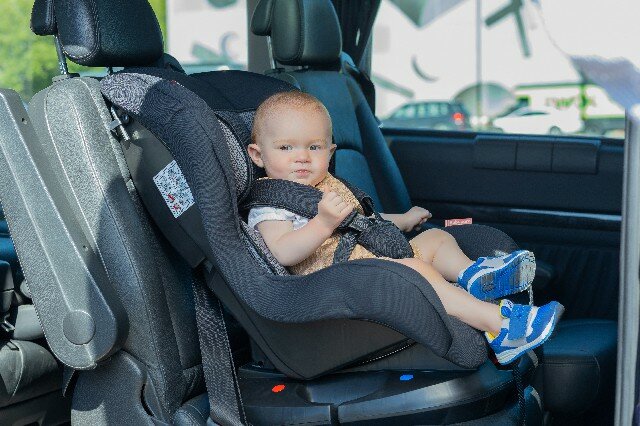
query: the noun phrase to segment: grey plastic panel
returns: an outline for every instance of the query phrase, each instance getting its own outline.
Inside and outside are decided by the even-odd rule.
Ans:
[[[93,368],[97,362],[107,357],[119,348],[126,337],[127,317],[117,296],[111,288],[107,275],[81,226],[75,219],[66,200],[64,190],[53,173],[19,95],[11,90],[0,88],[0,197],[20,261],[31,292],[38,317],[52,351],[64,364],[79,369]],[[66,317],[73,312],[87,312],[93,319],[96,331],[88,342],[80,345],[70,342],[65,335],[63,324]]]
[[[166,425],[167,413],[162,412],[155,400],[153,383],[148,374],[147,368],[124,351],[121,351],[110,359],[108,366],[102,366],[92,371],[79,372],[72,400],[71,423],[77,425],[89,425],[93,426],[112,425]],[[114,377],[126,377],[128,380],[113,380]]]
[[[517,145],[505,139],[489,137],[477,137],[474,144],[473,155],[473,163],[474,167],[481,168],[508,170],[515,170],[516,160]]]
[[[86,266],[89,271],[104,270],[110,285],[99,286],[111,306],[111,300],[122,301],[128,322],[122,349],[148,367],[148,373],[155,385],[160,399],[168,412],[174,412],[187,394],[201,384],[200,356],[191,289],[192,271],[164,241],[149,219],[133,184],[120,144],[109,130],[112,119],[100,91],[100,82],[95,78],[77,77],[60,81],[33,97],[29,105],[29,114],[40,142],[39,148],[62,191],[54,199],[66,200],[67,209],[61,216],[72,220],[69,226],[87,238],[87,251],[91,256]],[[83,320],[83,327],[69,330],[68,337],[78,342],[85,340],[92,330],[92,324]],[[85,310],[95,319],[96,335],[103,324],[97,312]],[[118,296],[106,296],[113,289]]]

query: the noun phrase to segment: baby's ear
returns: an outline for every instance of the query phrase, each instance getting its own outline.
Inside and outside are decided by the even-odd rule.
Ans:
[[[330,147],[330,156],[332,156],[335,152],[337,148],[337,145],[332,143],[331,142],[329,149]]]
[[[250,157],[254,164],[259,167],[263,169],[264,165],[263,161],[261,157],[261,151],[259,145],[253,143],[248,145],[247,149]]]

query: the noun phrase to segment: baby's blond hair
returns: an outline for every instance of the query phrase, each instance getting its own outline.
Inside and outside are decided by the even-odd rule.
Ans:
[[[281,92],[273,95],[263,101],[256,111],[252,128],[251,139],[252,143],[257,144],[261,133],[266,122],[270,119],[276,117],[278,113],[281,113],[283,108],[290,108],[301,109],[305,108],[314,110],[326,116],[329,127],[329,132],[332,133],[332,125],[330,116],[325,106],[315,97],[307,93],[295,90],[296,91]]]

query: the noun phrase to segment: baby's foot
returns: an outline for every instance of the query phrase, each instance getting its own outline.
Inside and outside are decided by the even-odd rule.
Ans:
[[[469,267],[461,272],[458,278],[458,283],[476,298],[484,301],[497,299],[523,291],[529,288],[535,276],[535,258],[532,252],[525,250],[519,250],[507,255],[495,257],[481,257]]]
[[[540,307],[514,304],[510,301],[505,299],[500,302],[500,313],[503,318],[500,332],[496,337],[488,333],[484,333],[490,346],[494,352],[499,363],[503,365],[509,364],[529,350],[537,347],[544,343],[551,335],[564,310],[563,306],[559,303],[554,301]]]

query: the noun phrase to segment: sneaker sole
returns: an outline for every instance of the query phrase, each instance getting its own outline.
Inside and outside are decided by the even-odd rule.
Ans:
[[[534,340],[522,346],[504,351],[499,354],[496,354],[496,358],[501,365],[505,365],[510,363],[517,358],[529,350],[534,349],[543,344],[552,334],[556,324],[562,316],[564,309],[563,305],[558,303],[558,305],[555,310],[553,320],[549,322],[540,336]]]
[[[535,272],[536,268],[535,257],[532,252],[526,251],[510,260],[510,261],[500,268],[487,273],[479,277],[477,285],[481,287],[480,294],[476,295],[470,292],[474,297],[485,301],[497,299],[526,290],[530,287],[535,277]],[[500,277],[506,274],[512,275],[507,282],[501,282]]]

